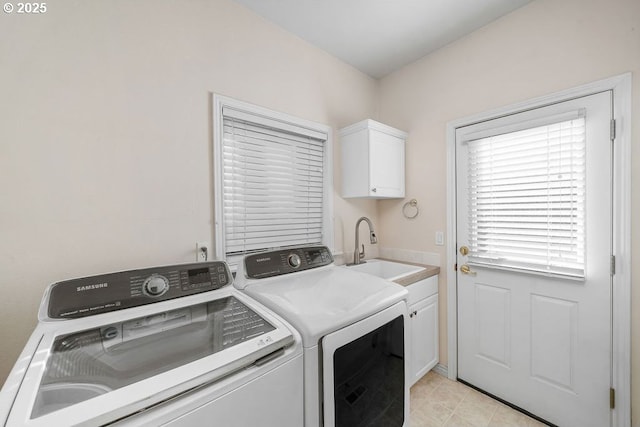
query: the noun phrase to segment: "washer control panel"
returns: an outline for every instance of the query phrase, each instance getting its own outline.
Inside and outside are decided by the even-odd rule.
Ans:
[[[152,303],[217,289],[232,283],[233,279],[227,263],[220,261],[175,265],[113,273],[63,281],[51,285],[48,300],[48,316],[55,319],[78,318]]]
[[[324,246],[314,246],[312,247],[307,247],[284,249],[250,255],[244,258],[245,273],[247,277],[254,279],[271,277],[324,266],[331,264],[333,260],[332,256],[328,248]]]

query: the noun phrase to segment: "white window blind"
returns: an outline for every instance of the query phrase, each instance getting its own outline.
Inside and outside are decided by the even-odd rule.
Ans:
[[[234,266],[247,254],[270,248],[306,244],[323,244],[324,170],[324,152],[327,135],[310,129],[225,107],[222,116],[223,127],[222,156],[223,160],[222,189],[224,248],[226,260]]]
[[[584,277],[585,237],[585,153],[585,120],[583,116],[569,120],[469,141],[469,166],[468,175],[470,227],[469,234],[470,253],[469,262],[481,265],[524,270],[553,275]]]

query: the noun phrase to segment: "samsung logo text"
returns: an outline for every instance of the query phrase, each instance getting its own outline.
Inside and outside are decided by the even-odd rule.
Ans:
[[[79,292],[90,290],[103,288],[107,288],[108,287],[108,283],[103,283],[93,284],[91,285],[79,286],[75,289]]]

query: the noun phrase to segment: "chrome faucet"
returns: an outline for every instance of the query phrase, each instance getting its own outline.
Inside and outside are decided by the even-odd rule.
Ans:
[[[359,226],[362,221],[366,221],[369,227],[370,236],[370,240],[371,244],[377,244],[377,239],[372,222],[366,217],[362,217],[357,220],[355,228],[355,244],[354,259],[353,264],[357,265],[361,263],[360,260],[364,258],[365,254],[364,249],[364,245],[362,245],[362,252],[360,252],[359,245],[360,247],[359,238]]]

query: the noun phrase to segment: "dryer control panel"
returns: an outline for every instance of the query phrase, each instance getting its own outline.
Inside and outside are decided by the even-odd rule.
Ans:
[[[231,283],[233,279],[227,263],[220,261],[213,261],[133,270],[62,281],[51,285],[49,292],[47,314],[52,319],[78,318],[133,307],[217,289]]]
[[[245,257],[244,261],[245,273],[247,278],[256,279],[271,277],[324,266],[331,264],[333,260],[331,253],[327,247],[323,246],[315,246],[311,247],[305,247],[285,249],[259,253]]]

